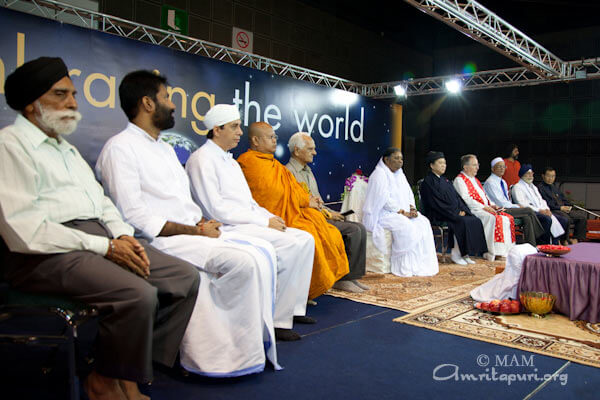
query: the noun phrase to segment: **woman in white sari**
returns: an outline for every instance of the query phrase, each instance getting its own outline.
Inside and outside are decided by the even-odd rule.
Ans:
[[[387,255],[384,229],[392,232],[391,270],[394,275],[406,277],[413,276],[431,276],[438,273],[439,268],[431,226],[428,219],[416,210],[413,193],[402,169],[403,157],[399,149],[389,148],[384,153],[370,177],[365,202],[363,208],[363,217],[362,221],[368,231],[372,232],[374,245],[383,253]]]

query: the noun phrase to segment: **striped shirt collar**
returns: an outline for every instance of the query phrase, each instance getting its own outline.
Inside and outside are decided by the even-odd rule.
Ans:
[[[16,119],[14,124],[18,129],[20,133],[25,139],[29,141],[34,148],[38,148],[42,143],[47,142],[57,147],[69,150],[75,149],[70,143],[63,138],[59,136],[59,140],[52,138],[47,135],[39,128],[21,114],[19,114]]]

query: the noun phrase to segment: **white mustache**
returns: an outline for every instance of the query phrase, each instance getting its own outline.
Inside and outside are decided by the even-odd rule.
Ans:
[[[56,120],[60,120],[64,118],[71,118],[78,122],[82,119],[82,114],[77,111],[70,110],[67,110],[63,111],[52,111],[51,114],[52,115],[52,119]]]
[[[40,114],[39,118],[37,118],[39,123],[49,130],[61,135],[68,135],[75,131],[78,123],[82,117],[80,113],[74,110],[56,110],[49,108],[44,108],[38,100],[33,104],[37,107]]]

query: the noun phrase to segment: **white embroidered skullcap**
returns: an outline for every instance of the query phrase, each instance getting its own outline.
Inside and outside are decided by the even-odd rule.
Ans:
[[[204,117],[204,124],[208,130],[212,129],[216,126],[220,126],[233,121],[237,120],[241,118],[238,108],[234,105],[222,104],[217,104],[208,111]]]
[[[498,157],[494,158],[491,162],[491,166],[492,168],[497,164],[500,162],[503,162],[503,159],[501,157]]]

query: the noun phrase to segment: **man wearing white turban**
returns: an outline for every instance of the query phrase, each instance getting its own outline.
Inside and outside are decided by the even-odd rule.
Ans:
[[[191,197],[189,180],[172,147],[160,139],[160,131],[174,127],[174,104],[170,101],[166,88],[166,79],[149,71],[135,71],[126,75],[119,87],[121,106],[130,122],[124,130],[107,141],[96,163],[96,174],[128,222],[135,227],[137,235],[147,238],[156,248],[194,264],[200,272],[201,280],[197,301],[180,348],[181,365],[188,371],[211,377],[233,377],[263,371],[267,358],[278,369],[273,322],[273,311],[277,276],[275,252],[271,244],[263,240],[231,232],[221,232],[219,222],[206,219]]]
[[[242,135],[240,115],[237,107],[233,105],[219,104],[212,107],[205,115],[204,124],[209,131],[206,143],[192,154],[185,165],[190,179],[193,198],[207,216],[223,223],[222,230],[226,232],[234,232],[261,238],[269,242],[274,246],[277,257],[277,284],[274,323],[277,338],[283,340],[299,340],[300,336],[292,330],[293,322],[306,323],[315,323],[313,319],[305,316],[315,247],[314,240],[310,234],[302,230],[286,227],[284,221],[257,204],[252,195],[240,166],[229,151],[237,146]]]
[[[484,183],[484,190],[490,200],[497,205],[503,208],[505,213],[522,220],[523,237],[524,241],[536,247],[536,239],[542,244],[547,244],[550,240],[550,229],[551,219],[543,215],[536,216],[535,211],[526,206],[515,204],[512,202],[507,183],[502,177],[506,169],[505,161],[500,157],[496,157],[491,162],[492,173]]]
[[[407,277],[414,276],[430,276],[438,274],[439,268],[431,225],[428,219],[416,210],[414,196],[412,191],[402,170],[403,156],[398,148],[389,148],[383,154],[369,180],[363,211],[363,223],[367,230],[372,232],[374,244],[383,254],[387,253],[384,230],[392,231],[391,271],[394,275]]]
[[[542,197],[538,189],[533,183],[534,177],[534,173],[530,164],[523,164],[519,170],[518,174],[520,179],[512,188],[512,192],[516,203],[520,205],[532,208],[538,215],[551,220],[550,231],[554,242],[558,242],[558,238],[565,233],[564,225],[553,215],[548,206],[546,201]]]

